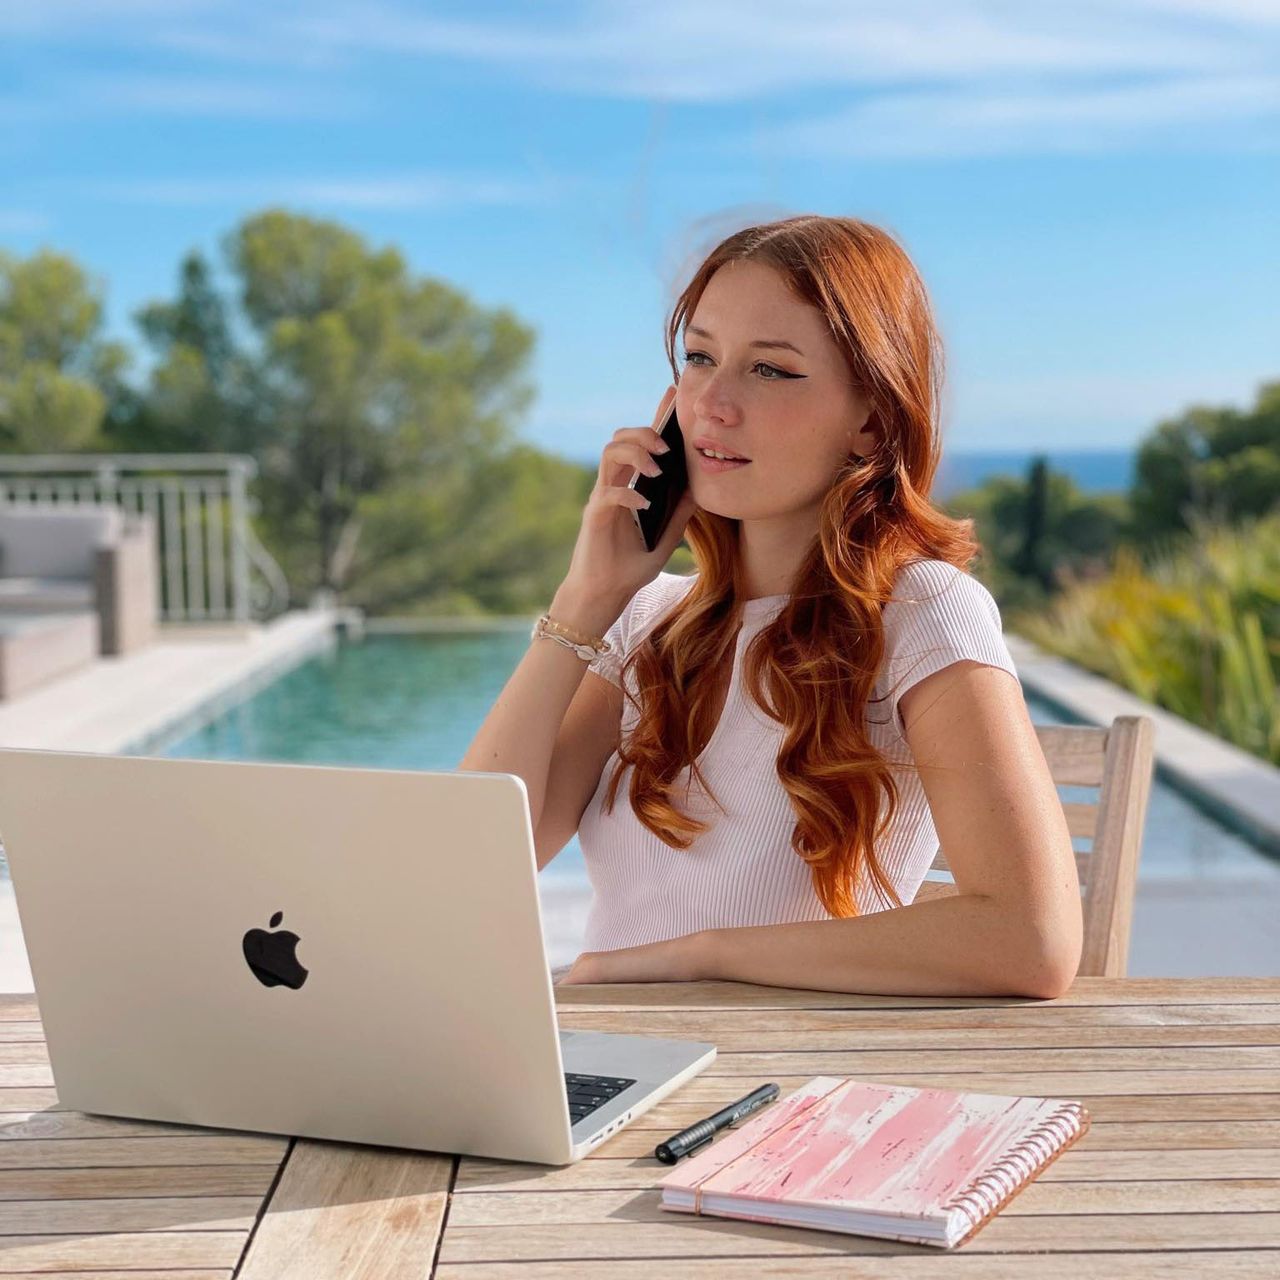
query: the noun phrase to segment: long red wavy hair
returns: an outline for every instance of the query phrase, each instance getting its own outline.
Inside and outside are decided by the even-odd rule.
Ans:
[[[860,390],[869,398],[876,445],[866,457],[848,456],[823,499],[817,534],[780,613],[756,635],[743,657],[743,675],[749,695],[786,730],[775,767],[797,816],[791,847],[809,866],[815,891],[830,916],[856,916],[865,876],[896,906],[902,901],[876,857],[875,846],[899,804],[893,768],[871,744],[864,720],[884,653],[882,614],[901,566],[917,559],[941,559],[964,571],[979,550],[971,520],[951,520],[928,501],[941,449],[938,414],[942,375],[942,349],[922,280],[902,247],[884,230],[857,219],[809,215],[748,227],[725,238],[702,262],[674,306],[664,334],[667,357],[678,380],[675,341],[714,273],[727,262],[749,259],[777,269],[797,297],[823,312]],[[710,825],[683,812],[672,800],[672,783],[686,768],[724,813],[697,766],[696,757],[715,726],[718,671],[731,660],[739,623],[738,522],[697,508],[684,531],[699,571],[693,587],[626,658],[625,670],[634,669],[638,720],[621,745],[604,804],[611,813],[624,769],[633,768],[628,796],[639,821],[670,846],[685,849]]]

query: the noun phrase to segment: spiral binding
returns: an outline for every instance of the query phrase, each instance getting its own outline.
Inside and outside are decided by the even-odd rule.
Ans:
[[[984,1170],[941,1207],[945,1213],[960,1209],[970,1221],[970,1227],[957,1243],[968,1239],[1006,1204],[1030,1179],[1045,1168],[1088,1131],[1091,1121],[1088,1111],[1079,1103],[1067,1102],[992,1165]]]

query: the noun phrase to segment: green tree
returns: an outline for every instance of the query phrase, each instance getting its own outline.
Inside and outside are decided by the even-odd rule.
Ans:
[[[1049,469],[1046,456],[1038,455],[1032,461],[1028,472],[1023,503],[1023,540],[1012,567],[1021,576],[1036,582],[1046,591],[1052,587],[1052,577],[1045,556],[1045,546],[1049,512]]]
[[[228,303],[213,284],[210,268],[201,254],[192,251],[182,261],[177,299],[172,303],[154,302],[138,310],[134,318],[156,358],[144,390],[122,389],[109,410],[107,430],[115,447],[126,452],[252,452],[260,443],[264,428],[253,361],[235,346]]]
[[[25,260],[0,252],[0,449],[11,452],[39,453],[85,450],[99,446],[108,399],[119,388],[128,357],[123,345],[102,338],[103,307],[101,289],[72,258],[45,249]]]
[[[257,385],[263,416],[271,425],[261,447],[263,522],[291,580],[303,592],[344,589],[364,537],[364,505],[403,486],[451,495],[482,471],[481,463],[511,441],[513,417],[528,407],[534,393],[523,377],[534,336],[507,308],[483,310],[446,282],[413,276],[396,249],[371,249],[359,235],[337,224],[272,209],[245,221],[227,240],[228,255],[241,284],[243,310],[260,343]]]
[[[1261,385],[1253,410],[1192,406],[1177,418],[1161,422],[1139,448],[1131,494],[1134,537],[1148,547],[1169,535],[1188,532],[1194,518],[1233,521],[1266,514],[1280,504],[1280,381]]]
[[[157,451],[249,451],[259,460],[259,530],[302,601],[318,588],[375,598],[356,578],[376,574],[388,601],[407,608],[437,596],[444,579],[466,594],[451,563],[476,563],[476,546],[460,554],[477,513],[497,507],[491,518],[501,523],[501,467],[533,472],[552,463],[525,449],[498,463],[512,442],[512,421],[533,399],[525,374],[534,334],[507,309],[484,310],[443,280],[415,276],[395,248],[374,249],[346,226],[277,209],[247,218],[224,239],[230,290],[220,294],[204,259],[194,252],[184,260],[176,300],[144,307],[135,318],[158,360],[144,389],[117,401],[112,438],[123,448]],[[501,578],[501,567],[489,566],[487,576]],[[567,559],[573,535],[558,554]]]
[[[1007,475],[992,476],[981,485],[953,496],[944,505],[952,516],[973,517],[983,552],[980,575],[1003,607],[1034,607],[1042,603],[1066,578],[1085,577],[1104,571],[1114,548],[1127,525],[1127,500],[1120,494],[1089,495],[1081,492],[1069,476],[1052,470],[1041,457],[1033,462],[1025,479]]]
[[[562,578],[595,477],[591,469],[546,454],[526,443],[480,460],[470,471],[452,470],[447,482],[400,481],[361,505],[366,532],[351,566],[349,600],[374,613],[474,614],[526,612],[549,601]]]

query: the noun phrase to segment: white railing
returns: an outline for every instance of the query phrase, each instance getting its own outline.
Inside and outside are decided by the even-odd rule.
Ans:
[[[0,456],[0,504],[76,505],[114,503],[129,511],[150,514],[156,534],[161,617],[166,621],[245,620],[274,616],[288,606],[289,590],[282,571],[258,540],[250,525],[248,483],[258,470],[251,456],[220,454],[198,455],[11,455]]]

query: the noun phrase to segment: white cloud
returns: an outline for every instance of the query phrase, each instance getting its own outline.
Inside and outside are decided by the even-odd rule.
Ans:
[[[360,5],[358,18],[342,4],[321,7],[297,23],[298,46],[465,59],[504,68],[507,74],[551,89],[612,97],[656,98],[689,103],[732,102],[813,87],[854,89],[909,80],[971,81],[1006,75],[1066,76],[1211,71],[1262,62],[1245,13],[1211,30],[1159,11],[1147,0],[1082,0],[1060,7],[1034,0],[816,0],[649,0],[644,6],[589,0],[567,21],[557,21],[543,12],[519,22],[441,19],[390,6]]]
[[[749,146],[782,145],[789,151],[832,157],[954,157],[1014,152],[1096,152],[1116,149],[1142,141],[1191,146],[1202,140],[1206,129],[1280,116],[1280,74],[1276,75],[1179,77],[1146,84],[1117,87],[921,91],[880,95],[830,115],[773,126],[756,134]]]
[[[684,101],[725,101],[814,85],[857,87],[906,79],[974,79],[999,74],[1083,74],[1221,70],[1234,65],[1261,65],[1277,51],[1264,43],[1280,19],[1275,0],[1077,0],[1062,6],[1039,0],[856,0],[648,0],[644,5],[592,0],[566,5],[512,6],[512,15],[461,19],[436,16],[418,5],[367,0],[287,0],[267,6],[249,0],[43,0],[0,9],[0,34],[57,44],[91,42],[118,48],[182,50],[214,60],[304,66],[350,63],[363,52],[462,59],[489,64],[518,79],[604,95],[660,97]]]
[[[415,173],[377,177],[343,175],[287,178],[267,177],[212,179],[137,179],[94,184],[89,193],[97,198],[128,203],[143,203],[179,206],[281,204],[391,210],[478,205],[528,206],[552,199],[552,188],[544,183],[432,173]]]
[[[450,64],[474,68],[475,77],[547,92],[707,107],[746,105],[776,113],[794,94],[826,91],[853,103],[829,119],[806,119],[778,136],[835,154],[903,156],[1024,150],[1053,152],[1101,149],[1162,138],[1186,122],[1242,147],[1267,147],[1266,140],[1234,133],[1240,122],[1276,119],[1275,83],[1280,71],[1280,1],[1264,0],[913,0],[648,0],[644,4],[599,0],[480,10],[480,16],[449,17],[403,0],[284,0],[264,7],[255,0],[43,0],[0,8],[0,33],[12,52],[29,45],[94,51],[100,65],[119,53],[166,57],[169,76],[101,82],[87,105],[159,115],[316,116],[369,109],[361,81],[391,59],[421,63],[425,77]],[[41,115],[75,111],[78,87],[49,82],[32,88]],[[716,146],[744,145],[748,124],[731,121],[716,128]]]

